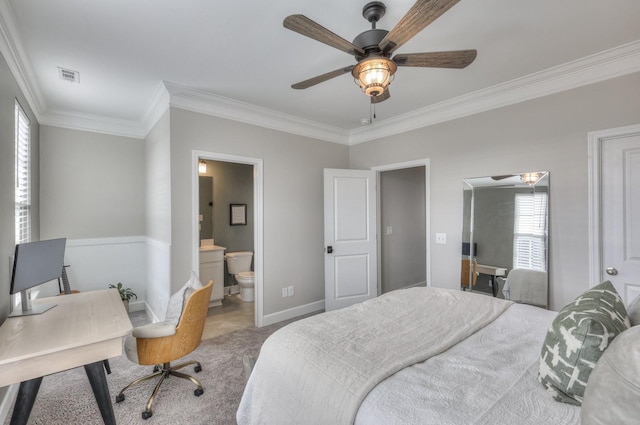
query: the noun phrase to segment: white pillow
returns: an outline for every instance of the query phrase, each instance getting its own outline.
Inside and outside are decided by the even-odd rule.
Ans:
[[[639,416],[638,409],[638,400],[640,400],[640,351],[640,326],[635,326],[623,332],[616,337],[600,358],[589,378],[584,397],[581,410],[581,425],[637,425]]]
[[[627,310],[631,324],[631,326],[635,326],[640,325],[640,295],[634,299],[628,307]]]
[[[170,297],[164,321],[176,324],[178,323],[185,304],[190,295],[198,289],[202,288],[203,286],[195,272],[192,271],[189,281],[181,288]]]

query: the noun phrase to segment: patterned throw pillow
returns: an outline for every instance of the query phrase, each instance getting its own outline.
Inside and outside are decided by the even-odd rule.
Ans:
[[[623,303],[611,282],[607,281],[587,291],[562,309],[551,324],[542,348],[539,366],[539,380],[556,401],[577,405],[581,405],[589,377],[598,359],[616,336],[631,326]]]

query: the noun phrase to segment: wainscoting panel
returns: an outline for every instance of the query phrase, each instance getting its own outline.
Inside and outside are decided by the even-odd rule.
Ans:
[[[130,237],[67,240],[65,256],[65,264],[70,266],[67,270],[71,288],[82,292],[103,289],[107,289],[109,284],[116,284],[120,282],[134,291],[138,298],[131,300],[130,307],[132,311],[144,309],[144,302],[146,294],[146,238],[141,236],[132,236]],[[44,285],[40,296],[53,295],[57,294],[58,287],[56,283]]]
[[[170,256],[171,248],[170,244],[153,239],[147,238],[147,256],[146,261],[147,277],[147,288],[145,301],[146,305],[146,311],[153,321],[163,320],[171,293],[170,277],[171,273],[170,266],[171,260]]]

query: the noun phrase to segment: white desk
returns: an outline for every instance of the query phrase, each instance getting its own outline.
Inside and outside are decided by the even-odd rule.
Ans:
[[[115,424],[115,418],[112,407],[102,361],[122,354],[122,339],[133,328],[116,289],[109,289],[34,300],[32,304],[47,303],[58,304],[52,309],[40,315],[7,318],[0,328],[0,387],[21,382],[11,424],[26,424],[43,376],[84,365],[105,424]]]
[[[505,276],[507,269],[501,267],[488,265],[484,265],[478,264],[476,269],[478,273],[483,274],[489,275],[492,288],[493,297],[497,297],[498,286],[495,279],[497,277],[501,277]]]
[[[505,268],[495,266],[478,264],[477,267],[477,272],[482,274],[486,274],[494,277],[498,277],[505,276],[506,272],[507,269]]]

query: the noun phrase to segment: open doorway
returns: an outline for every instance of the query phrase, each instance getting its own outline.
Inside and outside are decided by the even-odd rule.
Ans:
[[[406,162],[373,168],[377,173],[377,186],[379,190],[378,203],[378,227],[379,231],[378,256],[379,295],[393,290],[416,286],[430,286],[429,207],[429,159]]]
[[[210,152],[194,151],[192,189],[193,199],[192,230],[194,270],[200,270],[201,281],[212,279],[216,282],[210,303],[209,316],[205,325],[204,337],[211,337],[234,330],[262,324],[262,160],[258,159],[225,155]],[[229,273],[226,258],[229,253],[251,253],[246,270],[242,270],[244,279],[238,278],[238,273]],[[251,272],[253,281],[246,280],[247,272]]]

